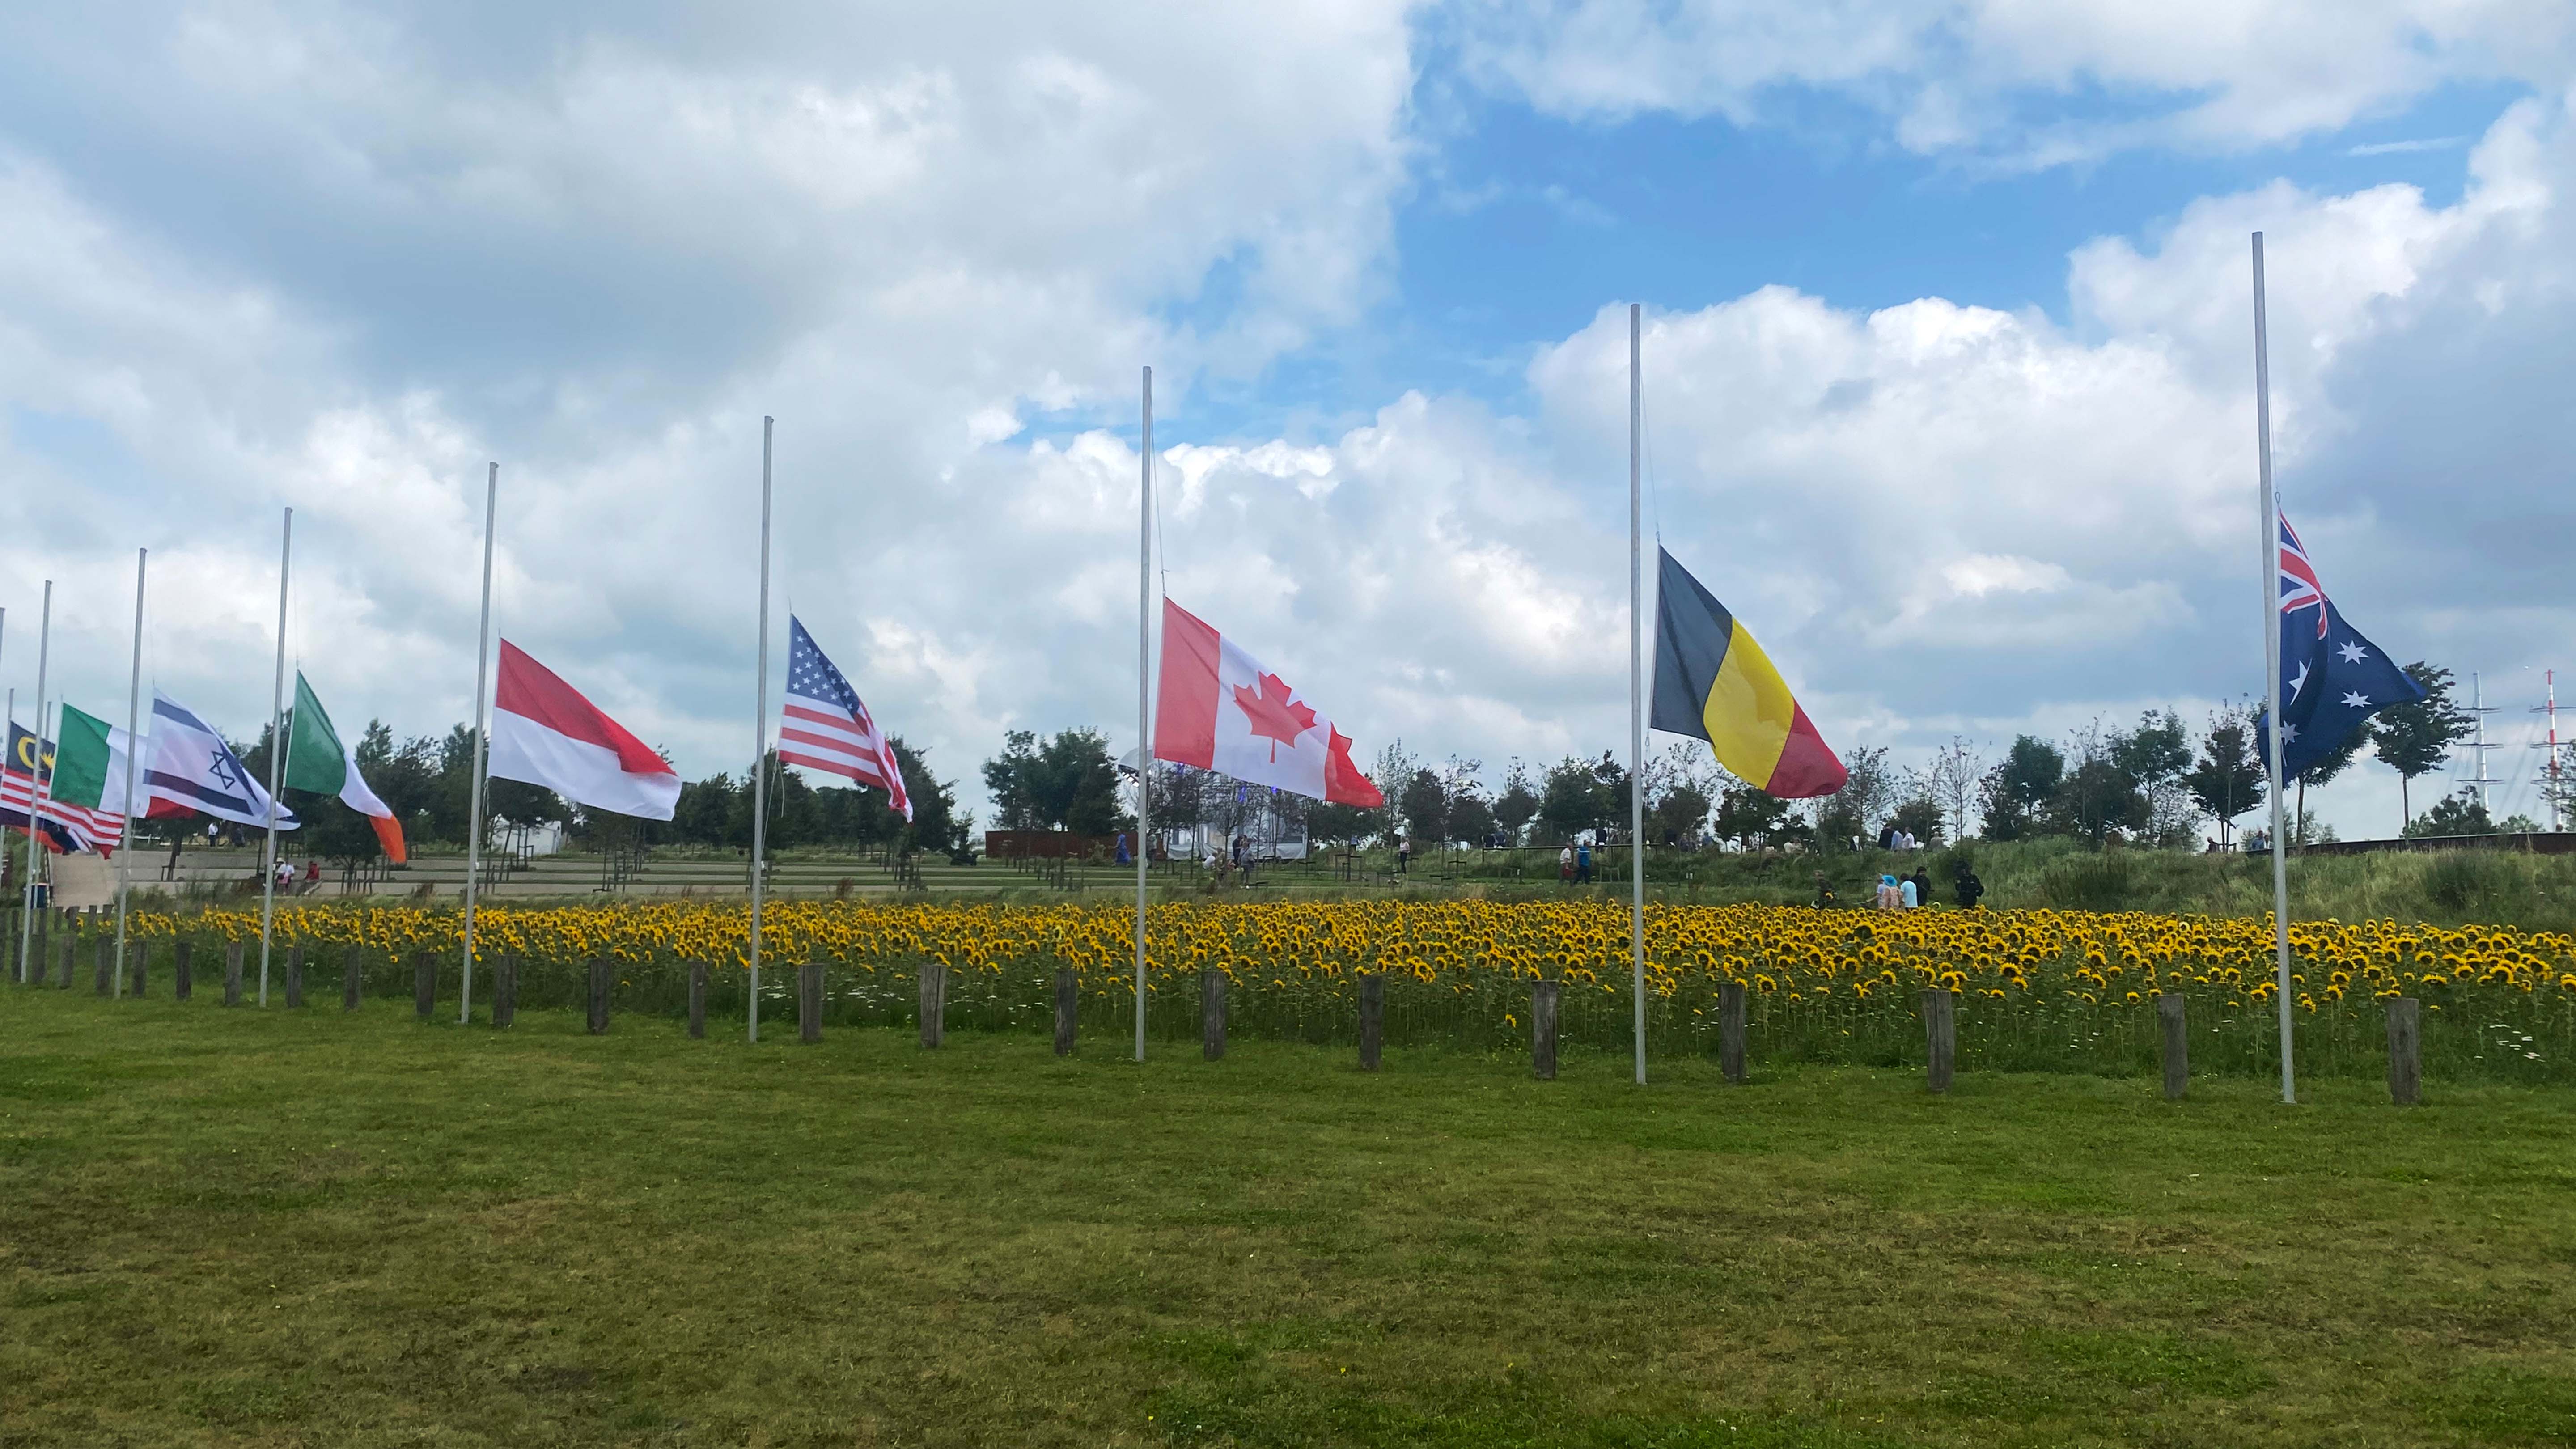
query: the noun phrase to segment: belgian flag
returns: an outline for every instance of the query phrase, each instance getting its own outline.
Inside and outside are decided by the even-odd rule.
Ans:
[[[1776,798],[1805,798],[1829,795],[1843,787],[1848,771],[1822,739],[1750,632],[1667,552],[1659,548],[1658,619],[1651,727],[1709,741],[1719,762],[1738,778]]]

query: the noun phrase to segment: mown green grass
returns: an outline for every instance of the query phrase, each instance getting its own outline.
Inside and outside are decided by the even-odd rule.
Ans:
[[[1726,1089],[1700,1062],[1672,1062],[1641,1092],[1619,1056],[1570,1055],[1563,1081],[1531,1083],[1519,1058],[1411,1051],[1364,1076],[1342,1049],[1245,1042],[1215,1065],[1166,1047],[1139,1069],[1109,1040],[1058,1062],[1036,1036],[960,1034],[931,1054],[897,1031],[835,1031],[821,1046],[686,1040],[672,1022],[630,1017],[593,1039],[568,1014],[528,1012],[514,1031],[413,1025],[406,1005],[372,998],[356,1017],[5,990],[0,1014],[0,1444],[978,1444],[1774,1446],[2569,1443],[2576,1424],[2576,1097],[2562,1090],[2439,1087],[2425,1109],[2399,1112],[2368,1082],[2327,1081],[2289,1110],[2256,1081],[2213,1081],[2175,1105],[2135,1079],[1968,1075],[1942,1100],[1905,1072],[1797,1070]]]

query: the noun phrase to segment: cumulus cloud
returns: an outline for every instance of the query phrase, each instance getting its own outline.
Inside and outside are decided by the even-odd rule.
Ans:
[[[2576,65],[2576,13],[2551,0],[2184,0],[2150,5],[2121,0],[1847,0],[1794,6],[1727,0],[1468,0],[1457,23],[1457,46],[1471,73],[1554,114],[1613,119],[1651,111],[1760,121],[1792,92],[1828,92],[1884,115],[1898,143],[1920,153],[1975,152],[2020,165],[2060,164],[2146,144],[2226,151],[2331,132],[2462,80],[2562,85]]]
[[[5,673],[24,684],[37,580],[60,579],[55,679],[88,703],[121,691],[131,546],[156,548],[153,674],[238,733],[266,707],[278,508],[299,509],[295,648],[337,709],[428,732],[466,715],[485,460],[503,462],[496,605],[503,629],[700,773],[746,758],[761,416],[777,416],[780,589],[889,721],[963,780],[1005,728],[1101,724],[1132,745],[1140,362],[1162,383],[1160,576],[1175,599],[1251,645],[1371,746],[1398,737],[1425,755],[1597,752],[1625,733],[1626,309],[1536,346],[1510,405],[1412,390],[1374,398],[1329,435],[1208,437],[1191,412],[1210,378],[1253,379],[1365,313],[1389,265],[1390,213],[1407,179],[1411,33],[1402,6],[1336,3],[1108,16],[974,6],[626,26],[577,6],[515,31],[468,7],[282,7],[161,24],[13,16],[0,55],[0,583],[10,613]],[[1925,298],[1867,313],[1782,286],[1646,319],[1649,496],[1659,537],[1756,631],[1836,743],[1920,746],[2221,700],[2259,686],[2246,232],[2268,233],[2280,463],[2293,508],[2348,614],[2394,650],[2508,672],[2567,635],[2564,389],[2576,330],[2576,141],[2556,95],[2517,106],[2467,153],[2468,187],[2450,206],[2398,186],[2330,196],[2277,186],[2202,200],[2144,235],[2105,237],[2068,258],[2066,320]],[[2038,28],[2013,76],[2091,76],[2073,16],[1829,6],[1774,14],[1771,66],[1848,30],[1839,85],[1902,69],[1925,26]],[[2402,10],[2329,30],[2315,92],[2365,106],[2414,82],[2363,63]],[[2463,9],[2441,44],[2545,50],[2552,13]],[[2167,60],[2155,77],[2226,100],[2254,74]]]

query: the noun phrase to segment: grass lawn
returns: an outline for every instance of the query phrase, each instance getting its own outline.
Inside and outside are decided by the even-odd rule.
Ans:
[[[1039,1037],[962,1035],[926,1054],[903,1032],[841,1030],[820,1046],[685,1040],[674,1022],[628,1017],[594,1040],[571,1014],[527,1012],[514,1032],[412,1024],[407,1004],[371,998],[358,1015],[176,1005],[163,994],[141,1003],[8,987],[0,1005],[0,1444],[1343,1445],[2411,1445],[2576,1442],[2576,1094],[2431,1084],[2425,1109],[2399,1112],[2374,1082],[2317,1082],[2312,1105],[2282,1109],[2263,1081],[2204,1081],[2178,1106],[2146,1080],[1973,1076],[1936,1100],[1909,1074],[1810,1069],[1725,1089],[1701,1062],[1668,1063],[1648,1091],[1627,1085],[1625,1057],[1569,1056],[1563,1081],[1531,1083],[1520,1059],[1396,1052],[1370,1077],[1343,1051],[1244,1041],[1217,1065],[1173,1044],[1140,1069],[1104,1039],[1059,1062]]]

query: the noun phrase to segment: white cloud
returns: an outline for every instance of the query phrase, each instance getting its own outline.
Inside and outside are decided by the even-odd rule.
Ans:
[[[1134,713],[1137,363],[1155,360],[1164,398],[1164,556],[1173,597],[1247,643],[1371,747],[1550,757],[1619,740],[1626,698],[1625,309],[1534,350],[1524,412],[1405,390],[1328,436],[1209,438],[1191,414],[1201,376],[1252,376],[1361,314],[1385,269],[1411,73],[1402,13],[1358,4],[1112,17],[964,10],[839,17],[643,39],[574,16],[515,50],[440,12],[228,12],[112,50],[22,16],[8,46],[104,98],[81,166],[1,62],[0,265],[0,596],[12,611],[4,673],[24,685],[38,579],[61,579],[55,678],[85,702],[121,693],[131,546],[155,546],[154,673],[225,726],[247,733],[267,698],[277,508],[299,508],[295,646],[336,712],[430,732],[466,715],[484,460],[504,461],[496,606],[505,631],[701,772],[746,755],[760,416],[777,416],[780,589],[886,718],[964,782],[1004,727],[1125,726]],[[2254,688],[2253,502],[2245,232],[2268,233],[2281,469],[2302,526],[2353,620],[2398,652],[2510,673],[2568,634],[2565,380],[2576,373],[2576,144],[2556,99],[2518,106],[2477,143],[2456,205],[2401,187],[2322,196],[2278,186],[2196,202],[2150,236],[2105,238],[2069,258],[2070,321],[1926,298],[1865,314],[1780,286],[1647,321],[1651,483],[1661,537],[1754,629],[1836,743],[1919,746],[1958,730],[1990,737]],[[1828,79],[1860,87],[1897,66],[1930,21],[1831,7],[1779,13],[1741,64],[1767,76],[1826,33],[1858,37]],[[2315,57],[2321,94],[2349,92],[2373,27]],[[1947,92],[1953,134],[1986,136],[1992,89]],[[1921,11],[2043,31],[2074,22],[1993,6]]]
[[[2224,150],[2296,140],[2394,110],[2449,83],[2504,81],[2554,88],[2576,73],[2576,12],[2556,0],[2059,0],[1831,0],[1824,4],[1776,5],[1724,0],[1473,0],[1458,6],[1457,41],[1471,71],[1556,115],[1615,118],[1658,111],[1752,122],[1776,110],[1784,92],[1823,90],[1885,114],[1898,144],[1918,152],[1980,151],[2017,164],[2059,164],[2142,144]]]

